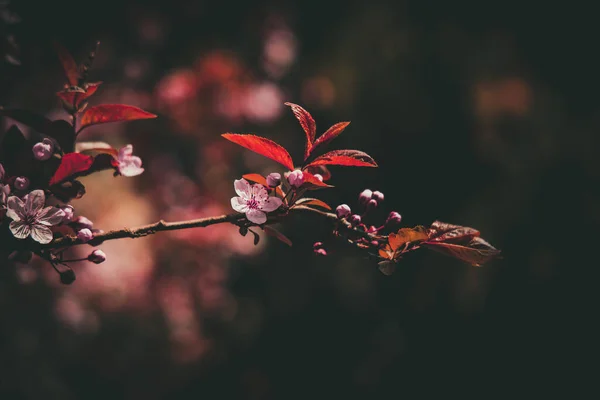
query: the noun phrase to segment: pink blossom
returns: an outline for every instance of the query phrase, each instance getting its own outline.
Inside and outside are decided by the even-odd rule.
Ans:
[[[32,149],[35,159],[42,161],[48,160],[52,156],[54,152],[54,145],[52,141],[48,138],[44,138],[42,142],[39,142],[34,145]]]
[[[100,264],[106,260],[106,254],[101,250],[97,249],[88,255],[87,260],[92,262],[96,264]]]
[[[42,244],[46,244],[52,241],[53,234],[49,227],[61,223],[64,217],[64,212],[56,207],[44,207],[45,203],[45,196],[43,190],[36,190],[29,193],[25,201],[22,200],[16,196],[9,197],[7,203],[7,216],[13,220],[10,224],[10,229],[14,237],[18,239],[25,239],[30,236],[36,241]]]
[[[267,220],[266,213],[274,211],[280,207],[282,203],[281,199],[273,196],[269,197],[268,193],[264,186],[260,184],[255,184],[251,185],[248,181],[242,179],[234,181],[234,188],[239,197],[232,197],[231,202],[232,208],[236,211],[246,214],[248,220],[256,224],[264,224]]]
[[[131,177],[139,175],[144,172],[144,168],[142,168],[142,160],[138,157],[133,155],[133,146],[129,144],[119,150],[117,160],[119,164],[118,168],[121,175],[128,177]]]
[[[83,242],[85,242],[84,243],[89,241],[93,238],[93,234],[91,230],[87,228],[86,228],[79,230],[77,233],[77,238]]]
[[[304,182],[304,177],[302,171],[298,170],[294,170],[289,173],[287,177],[288,181],[292,187],[297,187],[301,186]]]
[[[15,189],[20,190],[25,190],[29,187],[30,183],[29,179],[27,177],[21,176],[22,177],[17,177],[14,182],[14,185]]]

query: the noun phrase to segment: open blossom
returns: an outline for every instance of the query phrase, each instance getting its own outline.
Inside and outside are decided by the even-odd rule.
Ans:
[[[64,217],[64,212],[56,207],[44,207],[45,203],[45,196],[43,190],[35,190],[28,194],[25,201],[15,196],[9,197],[7,203],[7,216],[13,220],[10,224],[10,229],[14,237],[21,239],[25,239],[30,236],[36,241],[42,244],[46,244],[52,241],[53,235],[49,227],[61,223]]]
[[[266,213],[274,211],[280,207],[282,203],[282,199],[272,196],[271,198],[264,186],[260,184],[255,184],[251,185],[248,181],[243,179],[234,181],[234,188],[239,197],[232,197],[231,204],[233,209],[241,213],[245,213],[248,220],[256,224],[264,224],[267,220]]]
[[[118,167],[120,174],[127,177],[131,177],[139,175],[144,172],[144,168],[142,168],[142,160],[138,157],[133,155],[133,146],[129,144],[119,150],[117,158],[118,163]]]

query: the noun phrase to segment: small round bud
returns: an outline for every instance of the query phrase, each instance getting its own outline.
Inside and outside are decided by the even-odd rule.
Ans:
[[[268,186],[272,188],[274,188],[280,185],[281,183],[281,174],[277,173],[271,173],[267,176],[266,181]]]
[[[372,225],[367,229],[368,234],[369,233],[376,233],[378,230],[378,228]]]
[[[362,191],[359,196],[359,202],[360,204],[365,205],[371,200],[373,192],[370,189],[366,189]]]
[[[379,242],[376,240],[374,240],[370,242],[371,246],[375,247],[379,247]]]
[[[397,225],[401,223],[402,218],[400,214],[398,212],[392,211],[388,216],[386,220],[386,225],[390,226],[391,225]]]
[[[304,182],[304,177],[302,171],[298,170],[293,170],[295,171],[292,171],[288,174],[287,179],[289,183],[292,187],[300,187]]]
[[[367,206],[366,205],[367,210],[372,210],[378,207],[378,202],[374,199],[372,199],[368,201]]]
[[[382,192],[378,191],[374,191],[372,194],[372,199],[376,200],[379,204],[380,203],[384,201],[384,195]]]
[[[351,214],[351,208],[346,204],[340,204],[336,209],[336,214],[338,218],[344,218]]]
[[[87,260],[96,264],[100,264],[106,260],[106,255],[102,250],[96,249],[87,257]]]
[[[361,222],[361,216],[357,214],[354,214],[350,216],[348,220],[353,225],[359,225]]]
[[[54,152],[54,146],[53,142],[49,139],[45,138],[42,142],[39,142],[34,145],[32,149],[35,159],[42,161],[48,160]]]
[[[60,272],[60,281],[62,284],[69,285],[73,283],[76,279],[75,272],[71,269],[67,269],[66,271]]]
[[[91,230],[93,227],[93,222],[91,221],[87,218],[83,216],[79,216],[73,220],[73,223],[77,224],[80,229],[86,228]]]
[[[313,176],[320,181],[323,182],[323,176],[320,174],[314,174]]]
[[[18,190],[25,190],[29,187],[30,183],[29,179],[23,176],[19,177],[17,177],[14,182],[14,187]]]
[[[84,229],[79,230],[77,234],[77,238],[83,242],[84,243],[85,243],[89,241],[93,238],[93,234],[91,230],[87,228],[82,228]]]
[[[322,256],[327,256],[327,251],[323,248],[319,248],[321,249],[314,250],[315,254]]]
[[[65,223],[70,222],[73,220],[74,216],[74,208],[70,205],[66,205],[59,208],[64,212],[65,217],[64,215],[63,222]]]

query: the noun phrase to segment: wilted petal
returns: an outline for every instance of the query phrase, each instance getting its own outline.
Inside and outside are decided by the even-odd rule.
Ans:
[[[37,221],[42,225],[51,226],[56,225],[62,222],[65,216],[65,212],[59,208],[53,207],[46,207],[38,213],[37,217]]]
[[[34,190],[28,194],[25,203],[25,213],[28,215],[33,215],[43,208],[45,203],[45,195],[43,190]]]
[[[12,221],[9,226],[12,233],[15,238],[19,239],[23,239],[27,238],[30,234],[31,233],[31,229],[29,225],[22,221]]]
[[[25,218],[24,203],[21,199],[16,196],[10,196],[7,201],[7,211],[6,215],[15,221],[20,221]]]
[[[43,225],[36,224],[31,227],[31,237],[36,241],[42,244],[46,244],[51,242],[53,238],[52,231],[48,227]]]
[[[244,179],[239,179],[241,180],[235,180],[234,182],[234,186],[235,190],[238,195],[239,196],[243,198],[250,198],[251,196],[251,186],[248,181]]]
[[[270,212],[274,211],[280,207],[282,203],[281,199],[277,197],[269,197],[263,204],[261,208],[263,210],[261,211]]]
[[[267,217],[265,213],[259,210],[250,210],[246,212],[246,216],[248,220],[256,224],[262,224],[266,222],[267,221]]]
[[[240,197],[233,197],[231,200],[231,204],[233,209],[238,212],[242,213],[246,213],[247,212],[249,208],[248,208],[246,200]]]

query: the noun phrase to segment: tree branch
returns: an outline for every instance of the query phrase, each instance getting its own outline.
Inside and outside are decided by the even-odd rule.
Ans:
[[[95,235],[93,239],[87,242],[83,242],[75,236],[65,236],[57,239],[46,245],[41,246],[42,249],[47,249],[69,247],[77,245],[86,244],[96,246],[108,240],[112,240],[126,238],[136,238],[143,237],[163,231],[168,231],[195,228],[207,227],[213,225],[224,223],[230,223],[239,226],[244,226],[249,227],[253,225],[248,222],[244,214],[236,213],[230,214],[184,221],[170,222],[161,221],[135,228],[125,228],[111,231]],[[306,211],[314,213],[325,218],[333,223],[337,223],[337,229],[342,231],[351,232],[358,237],[376,239],[381,237],[357,229],[345,220],[339,220],[335,214],[322,211],[309,207],[300,205],[290,208],[287,212],[280,214],[270,215],[265,225],[268,225],[280,222],[290,214],[301,211]]]

